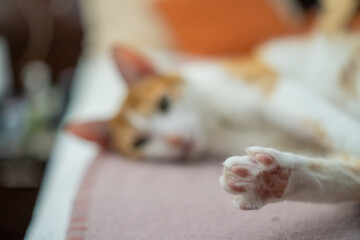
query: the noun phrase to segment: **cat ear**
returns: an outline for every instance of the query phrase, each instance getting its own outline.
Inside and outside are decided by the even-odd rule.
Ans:
[[[93,121],[95,122],[75,123],[71,123],[67,124],[66,129],[68,131],[75,135],[76,135],[86,140],[94,142],[98,144],[102,147],[107,148],[109,147],[110,137],[110,135],[107,121]]]
[[[124,79],[126,83],[130,86],[141,80],[144,77],[148,75],[152,75],[156,74],[156,72],[152,65],[143,57],[139,54],[132,50],[122,47],[113,47],[113,55],[115,59],[116,64]]]

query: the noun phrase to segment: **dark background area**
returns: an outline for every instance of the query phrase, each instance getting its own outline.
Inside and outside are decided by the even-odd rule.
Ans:
[[[0,35],[7,39],[11,61],[12,81],[12,87],[2,100],[1,110],[6,109],[6,103],[26,101],[24,82],[22,80],[22,71],[28,63],[35,60],[45,63],[50,69],[50,87],[60,91],[61,106],[56,114],[49,119],[44,119],[42,125],[35,130],[39,132],[45,130],[53,137],[66,106],[74,68],[81,52],[81,46],[83,33],[79,15],[78,3],[74,0],[0,0]],[[22,239],[30,220],[45,168],[48,155],[46,154],[40,157],[35,154],[28,154],[26,152],[18,155],[4,154],[0,155],[0,239]],[[2,111],[0,116],[5,119],[6,112]]]

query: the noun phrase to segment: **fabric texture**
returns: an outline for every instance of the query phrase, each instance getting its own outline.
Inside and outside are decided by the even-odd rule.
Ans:
[[[220,187],[218,179],[222,168],[221,161],[216,160],[199,162],[190,164],[165,164],[145,163],[130,161],[108,154],[101,154],[91,165],[79,190],[68,229],[68,239],[74,240],[89,239],[137,239],[167,239],[172,240],[207,239],[261,240],[268,239],[272,240],[287,239],[295,240],[306,239],[349,240],[360,239],[360,205],[355,203],[335,204],[317,204],[285,202],[268,205],[257,211],[244,211],[234,208],[231,203],[231,197],[224,192]]]

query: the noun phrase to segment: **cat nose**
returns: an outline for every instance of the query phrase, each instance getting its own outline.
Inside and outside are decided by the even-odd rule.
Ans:
[[[183,137],[174,135],[176,136],[169,136],[165,137],[166,141],[172,146],[176,148],[180,149],[187,152],[191,151],[191,150],[193,146],[193,141],[184,139]]]
[[[179,148],[183,146],[185,141],[183,137],[177,136],[169,136],[165,137],[165,139],[168,143],[174,147]]]

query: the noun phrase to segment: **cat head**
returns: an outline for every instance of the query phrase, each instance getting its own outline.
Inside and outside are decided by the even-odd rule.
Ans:
[[[128,49],[118,47],[113,49],[113,54],[117,67],[128,87],[128,94],[118,112],[112,119],[105,121],[82,123],[73,123],[68,125],[68,130],[85,139],[96,142],[100,145],[116,151],[128,157],[142,159],[154,159],[158,160],[169,159],[184,159],[193,158],[203,153],[205,146],[205,131],[201,122],[201,118],[192,94],[190,93],[185,81],[179,76],[163,74],[158,73],[149,61],[135,52]]]

